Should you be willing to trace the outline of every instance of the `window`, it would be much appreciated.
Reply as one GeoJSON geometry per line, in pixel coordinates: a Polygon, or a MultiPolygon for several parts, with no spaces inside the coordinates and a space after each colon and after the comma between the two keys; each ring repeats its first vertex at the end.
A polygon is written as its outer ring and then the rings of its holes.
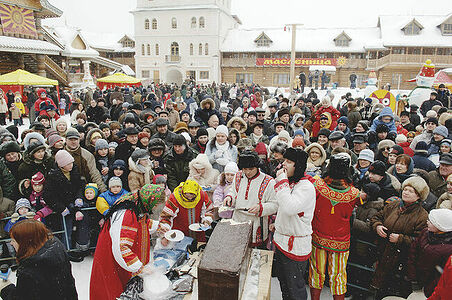
{"type": "Polygon", "coordinates": [[[155,30],[157,29],[157,20],[154,18],[152,21],[152,29],[155,30]]]}
{"type": "Polygon", "coordinates": [[[199,55],[202,55],[202,45],[200,42],[199,47],[199,55]]]}
{"type": "Polygon", "coordinates": [[[150,56],[151,54],[151,49],[150,44],[147,44],[147,55],[150,56]]]}
{"type": "Polygon", "coordinates": [[[418,35],[420,32],[421,28],[413,22],[409,23],[404,29],[405,36],[406,35],[418,35]]]}
{"type": "Polygon", "coordinates": [[[171,55],[174,56],[178,56],[179,54],[179,46],[177,42],[173,42],[171,45],[171,55]]]}
{"type": "Polygon", "coordinates": [[[150,76],[150,71],[148,70],[142,70],[142,78],[149,78],[150,76]]]}
{"type": "Polygon", "coordinates": [[[447,23],[449,24],[444,24],[443,27],[443,34],[452,34],[452,23],[447,23]]]}
{"type": "Polygon", "coordinates": [[[141,46],[142,49],[141,50],[142,53],[141,53],[143,57],[145,54],[145,46],[143,43],[141,46]]]}
{"type": "Polygon", "coordinates": [[[209,79],[209,71],[200,71],[199,74],[199,79],[204,80],[202,79],[207,80],[209,79]]]}
{"type": "Polygon", "coordinates": [[[204,49],[205,55],[208,55],[208,43],[206,43],[205,46],[205,51],[204,49]]]}
{"type": "Polygon", "coordinates": [[[204,17],[200,17],[199,20],[199,28],[205,28],[205,21],[204,17]]]}
{"type": "Polygon", "coordinates": [[[342,37],[335,40],[335,45],[338,47],[348,47],[349,45],[349,40],[344,37],[342,37]]]}
{"type": "Polygon", "coordinates": [[[171,23],[172,30],[173,29],[177,29],[177,22],[176,18],[172,18],[171,23]]]}
{"type": "Polygon", "coordinates": [[[197,20],[196,22],[196,17],[192,17],[191,22],[191,28],[196,28],[197,20]]]}
{"type": "Polygon", "coordinates": [[[193,55],[194,53],[194,47],[192,43],[190,43],[190,55],[193,55]]]}
{"type": "Polygon", "coordinates": [[[144,25],[145,29],[145,30],[149,30],[150,26],[149,19],[145,19],[144,25]]]}
{"type": "Polygon", "coordinates": [[[251,84],[253,81],[253,73],[236,73],[236,83],[251,84]]]}
{"type": "Polygon", "coordinates": [[[290,81],[289,74],[290,73],[276,73],[278,74],[274,74],[273,79],[273,84],[276,85],[288,85],[290,81]]]}
{"type": "Polygon", "coordinates": [[[156,44],[155,47],[155,55],[158,56],[159,54],[159,44],[156,44]]]}
{"type": "Polygon", "coordinates": [[[268,47],[270,45],[270,41],[269,40],[265,38],[260,38],[262,39],[257,40],[257,46],[260,47],[268,47]]]}

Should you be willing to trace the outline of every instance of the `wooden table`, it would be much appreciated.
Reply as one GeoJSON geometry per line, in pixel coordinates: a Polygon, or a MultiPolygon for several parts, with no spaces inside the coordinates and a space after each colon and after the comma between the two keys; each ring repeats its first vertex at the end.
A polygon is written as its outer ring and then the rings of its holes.
{"type": "MultiPolygon", "coordinates": [[[[258,296],[257,300],[270,300],[271,284],[271,275],[273,259],[274,252],[266,250],[259,250],[261,256],[261,260],[259,277],[258,296]]],[[[195,278],[193,285],[193,292],[185,295],[183,299],[186,300],[198,300],[197,287],[197,279],[195,278]]],[[[202,253],[196,252],[191,255],[190,258],[196,258],[196,261],[193,266],[194,272],[193,276],[197,276],[197,269],[202,253]]]]}

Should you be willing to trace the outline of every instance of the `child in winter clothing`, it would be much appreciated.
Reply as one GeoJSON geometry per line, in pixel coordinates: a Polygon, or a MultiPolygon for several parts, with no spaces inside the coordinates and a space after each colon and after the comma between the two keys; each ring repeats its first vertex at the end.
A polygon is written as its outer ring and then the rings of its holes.
{"type": "Polygon", "coordinates": [[[384,124],[389,127],[389,132],[393,133],[394,137],[397,135],[397,129],[394,122],[394,117],[393,112],[390,107],[384,107],[377,118],[373,120],[370,130],[371,131],[376,131],[378,125],[383,124],[384,124]]]}
{"type": "Polygon", "coordinates": [[[12,118],[14,122],[14,125],[16,126],[23,125],[20,122],[21,118],[21,114],[22,115],[19,107],[14,104],[16,103],[12,103],[10,109],[8,110],[10,110],[12,114],[12,118]]]}
{"type": "Polygon", "coordinates": [[[101,173],[102,179],[106,185],[108,179],[109,165],[109,149],[108,142],[104,139],[101,138],[96,140],[95,146],[95,150],[96,166],[100,173],[101,173]]]}
{"type": "Polygon", "coordinates": [[[0,90],[0,125],[6,125],[6,114],[8,111],[8,106],[5,95],[4,94],[2,90],[0,90]]]}
{"type": "Polygon", "coordinates": [[[224,198],[227,196],[235,175],[238,171],[237,163],[233,162],[229,162],[225,167],[224,171],[220,176],[220,182],[219,184],[214,191],[212,201],[215,208],[216,208],[220,207],[223,203],[224,198]]]}
{"type": "Polygon", "coordinates": [[[101,214],[105,216],[108,212],[110,207],[113,206],[120,197],[128,193],[122,186],[122,180],[118,177],[111,177],[108,183],[109,190],[105,192],[100,194],[96,202],[96,208],[101,214]]]}
{"type": "Polygon", "coordinates": [[[154,174],[149,157],[150,157],[147,150],[137,148],[132,154],[129,158],[129,166],[130,172],[128,176],[128,180],[130,191],[134,192],[138,190],[146,184],[151,184],[154,174]]]}
{"type": "Polygon", "coordinates": [[[33,210],[36,212],[34,219],[45,223],[45,218],[53,212],[46,204],[43,198],[43,192],[45,180],[44,175],[40,172],[39,172],[32,176],[31,183],[31,193],[29,197],[29,201],[33,210]]]}
{"type": "Polygon", "coordinates": [[[11,218],[5,226],[4,230],[9,233],[9,232],[13,225],[20,221],[29,218],[27,219],[33,218],[35,214],[32,210],[30,203],[27,199],[23,198],[22,198],[17,201],[15,208],[15,212],[11,217],[11,218]]]}
{"type": "Polygon", "coordinates": [[[129,190],[128,183],[128,173],[126,167],[126,165],[124,161],[120,159],[114,161],[110,168],[109,175],[109,180],[113,177],[119,177],[123,183],[123,187],[125,190],[129,190]]]}
{"type": "Polygon", "coordinates": [[[22,99],[21,95],[17,92],[16,92],[14,100],[15,101],[14,104],[18,109],[19,107],[20,113],[20,125],[23,125],[23,114],[24,116],[26,112],[25,109],[23,102],[22,104],[22,99]]]}
{"type": "Polygon", "coordinates": [[[97,202],[98,191],[98,187],[97,184],[93,183],[89,183],[85,186],[84,195],[84,206],[87,207],[95,207],[97,202]]]}

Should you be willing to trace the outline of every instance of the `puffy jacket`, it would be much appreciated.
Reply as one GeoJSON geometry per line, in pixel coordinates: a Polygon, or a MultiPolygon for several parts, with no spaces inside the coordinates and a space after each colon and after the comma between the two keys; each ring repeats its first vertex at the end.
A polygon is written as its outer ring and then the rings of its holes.
{"type": "Polygon", "coordinates": [[[108,212],[110,207],[115,204],[118,199],[129,192],[124,189],[122,189],[118,194],[114,194],[109,190],[99,195],[96,201],[96,207],[99,212],[105,216],[108,212]]]}
{"type": "Polygon", "coordinates": [[[377,118],[373,120],[370,130],[375,131],[376,131],[377,126],[381,124],[385,124],[389,127],[389,131],[392,132],[397,133],[397,129],[394,123],[394,117],[393,112],[390,107],[384,107],[377,118]],[[381,119],[386,116],[392,117],[391,118],[392,120],[388,123],[384,123],[381,119]]]}

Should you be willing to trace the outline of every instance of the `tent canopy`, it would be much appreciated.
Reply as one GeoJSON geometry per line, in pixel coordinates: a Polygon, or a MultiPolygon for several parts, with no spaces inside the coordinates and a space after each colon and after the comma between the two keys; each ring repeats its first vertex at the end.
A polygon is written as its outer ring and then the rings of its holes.
{"type": "Polygon", "coordinates": [[[452,83],[452,81],[446,73],[442,71],[440,71],[436,74],[435,78],[436,77],[434,84],[434,85],[438,85],[442,83],[446,85],[451,85],[452,83]]]}
{"type": "Polygon", "coordinates": [[[0,76],[0,85],[25,85],[48,86],[57,86],[59,81],[50,79],[37,75],[31,73],[21,69],[17,70],[0,76]]]}
{"type": "Polygon", "coordinates": [[[131,76],[126,75],[122,73],[115,73],[115,74],[101,78],[97,79],[97,82],[108,83],[127,84],[135,84],[140,83],[140,80],[135,78],[131,76]]]}

